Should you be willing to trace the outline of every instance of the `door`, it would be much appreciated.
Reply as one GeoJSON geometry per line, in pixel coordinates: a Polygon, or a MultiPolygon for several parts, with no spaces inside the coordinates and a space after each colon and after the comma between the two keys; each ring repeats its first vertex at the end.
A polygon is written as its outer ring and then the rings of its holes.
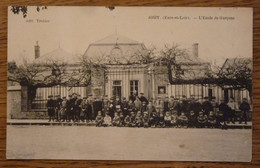
{"type": "Polygon", "coordinates": [[[229,99],[228,89],[224,89],[224,100],[226,103],[230,100],[229,99]]]}

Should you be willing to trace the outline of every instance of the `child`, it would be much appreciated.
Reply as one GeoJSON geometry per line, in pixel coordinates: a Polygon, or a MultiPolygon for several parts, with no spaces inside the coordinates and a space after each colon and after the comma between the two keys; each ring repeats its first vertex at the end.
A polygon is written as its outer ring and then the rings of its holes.
{"type": "Polygon", "coordinates": [[[146,110],[146,102],[144,100],[141,105],[141,113],[143,114],[146,110]]]}
{"type": "Polygon", "coordinates": [[[199,128],[204,128],[206,125],[207,121],[207,117],[206,114],[205,116],[203,112],[199,112],[199,116],[197,117],[198,125],[199,128]]]}
{"type": "Polygon", "coordinates": [[[141,111],[138,111],[135,119],[135,126],[140,127],[143,125],[142,121],[143,119],[142,118],[141,111]]]}
{"type": "Polygon", "coordinates": [[[164,120],[164,116],[163,112],[160,112],[158,120],[158,124],[157,127],[164,127],[165,125],[164,120]]]}
{"type": "Polygon", "coordinates": [[[127,116],[124,118],[124,126],[129,127],[130,125],[131,120],[129,115],[125,115],[127,116]]]}
{"type": "Polygon", "coordinates": [[[156,127],[158,123],[158,116],[156,111],[153,111],[150,117],[150,123],[151,127],[156,127]]]}
{"type": "Polygon", "coordinates": [[[120,127],[124,126],[124,114],[122,113],[120,113],[119,124],[118,126],[120,127]]]}
{"type": "Polygon", "coordinates": [[[103,124],[104,127],[111,126],[112,125],[111,121],[112,123],[112,120],[110,116],[109,117],[108,113],[106,113],[104,118],[103,121],[104,119],[103,124]]]}
{"type": "Polygon", "coordinates": [[[169,111],[167,111],[164,117],[165,126],[167,127],[171,127],[171,120],[172,118],[169,111]]]}
{"type": "Polygon", "coordinates": [[[96,125],[96,127],[98,127],[102,126],[103,120],[103,116],[101,115],[101,111],[98,111],[98,115],[96,117],[96,121],[95,119],[96,125]]]}
{"type": "Polygon", "coordinates": [[[188,126],[191,128],[193,128],[197,126],[197,118],[193,110],[191,110],[189,116],[189,122],[188,126]]]}
{"type": "Polygon", "coordinates": [[[131,127],[135,127],[135,112],[132,111],[131,113],[129,126],[131,127]]]}
{"type": "Polygon", "coordinates": [[[216,118],[213,112],[214,111],[210,111],[208,118],[208,127],[211,128],[215,128],[216,126],[216,122],[217,124],[216,119],[216,118]]]}
{"type": "Polygon", "coordinates": [[[148,113],[149,118],[154,110],[155,112],[155,108],[152,103],[152,100],[150,100],[148,104],[146,109],[148,113]]]}
{"type": "Polygon", "coordinates": [[[179,127],[187,127],[188,121],[188,119],[184,112],[181,112],[181,114],[178,118],[178,123],[179,127]]]}
{"type": "Polygon", "coordinates": [[[120,118],[117,112],[116,111],[112,122],[113,126],[119,126],[120,118]]]}
{"type": "Polygon", "coordinates": [[[144,128],[148,128],[149,126],[149,117],[148,112],[144,112],[143,120],[143,124],[144,128]]]}
{"type": "Polygon", "coordinates": [[[173,111],[172,115],[171,116],[171,125],[176,127],[178,123],[178,118],[177,111],[173,111]]]}

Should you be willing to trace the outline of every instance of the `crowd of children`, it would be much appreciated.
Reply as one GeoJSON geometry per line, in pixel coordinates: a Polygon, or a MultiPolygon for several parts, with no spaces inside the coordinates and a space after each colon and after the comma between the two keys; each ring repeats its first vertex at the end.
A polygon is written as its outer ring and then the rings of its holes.
{"type": "Polygon", "coordinates": [[[192,97],[188,99],[184,96],[180,99],[177,99],[172,96],[170,98],[166,97],[162,98],[158,96],[156,99],[147,100],[147,99],[142,92],[139,96],[133,94],[130,96],[128,102],[125,97],[121,99],[119,97],[108,99],[107,95],[100,99],[90,96],[82,98],[77,94],[69,95],[69,100],[65,97],[61,98],[58,94],[54,100],[50,95],[46,106],[47,106],[49,117],[49,121],[54,120],[61,122],[88,122],[94,124],[98,127],[106,127],[110,126],[123,127],[146,127],[144,128],[153,127],[171,127],[214,128],[218,128],[226,125],[227,122],[233,122],[237,121],[235,113],[235,110],[240,110],[241,114],[238,120],[240,124],[243,121],[247,123],[250,106],[245,97],[239,106],[231,97],[229,102],[221,101],[219,105],[213,98],[210,101],[209,98],[205,97],[203,103],[192,97]]]}

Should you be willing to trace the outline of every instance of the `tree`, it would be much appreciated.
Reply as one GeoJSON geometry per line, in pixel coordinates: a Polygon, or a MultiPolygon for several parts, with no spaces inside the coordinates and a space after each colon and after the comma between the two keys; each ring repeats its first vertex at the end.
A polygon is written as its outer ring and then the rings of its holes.
{"type": "Polygon", "coordinates": [[[177,59],[180,58],[184,60],[189,61],[190,59],[188,56],[188,52],[186,49],[180,48],[181,47],[177,44],[172,44],[174,45],[165,45],[163,49],[159,51],[160,55],[156,62],[163,65],[166,65],[168,73],[168,77],[170,85],[171,84],[175,84],[182,80],[182,76],[184,75],[184,70],[180,61],[179,63],[177,59]]]}
{"type": "Polygon", "coordinates": [[[50,87],[58,85],[64,86],[68,86],[70,87],[83,85],[86,86],[90,84],[90,72],[84,70],[85,68],[80,65],[78,65],[71,67],[64,63],[57,62],[54,61],[42,64],[30,63],[24,62],[24,64],[17,66],[15,62],[8,62],[8,81],[18,82],[22,86],[26,86],[28,89],[28,100],[30,104],[35,97],[37,89],[41,87],[50,87]]]}
{"type": "Polygon", "coordinates": [[[246,89],[249,93],[250,97],[252,97],[252,66],[253,68],[252,59],[250,58],[230,58],[232,59],[227,59],[223,65],[220,70],[217,74],[215,81],[217,85],[223,88],[228,85],[228,86],[232,86],[232,88],[237,89],[246,89]]]}
{"type": "MultiPolygon", "coordinates": [[[[28,14],[28,7],[26,6],[11,6],[11,11],[15,14],[20,15],[18,14],[22,13],[23,17],[26,18],[28,14]]],[[[47,8],[47,6],[36,6],[36,11],[39,12],[41,10],[46,10],[47,8]]]]}

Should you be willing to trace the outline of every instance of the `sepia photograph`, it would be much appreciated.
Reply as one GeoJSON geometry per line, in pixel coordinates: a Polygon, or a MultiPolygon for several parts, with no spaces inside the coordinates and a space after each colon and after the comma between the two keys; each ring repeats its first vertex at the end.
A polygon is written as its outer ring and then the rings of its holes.
{"type": "Polygon", "coordinates": [[[7,159],[57,159],[80,160],[138,160],[161,161],[185,161],[252,162],[252,102],[253,98],[252,83],[253,61],[253,8],[175,7],[102,7],[8,6],[8,17],[7,128],[6,155],[7,159]]]}

